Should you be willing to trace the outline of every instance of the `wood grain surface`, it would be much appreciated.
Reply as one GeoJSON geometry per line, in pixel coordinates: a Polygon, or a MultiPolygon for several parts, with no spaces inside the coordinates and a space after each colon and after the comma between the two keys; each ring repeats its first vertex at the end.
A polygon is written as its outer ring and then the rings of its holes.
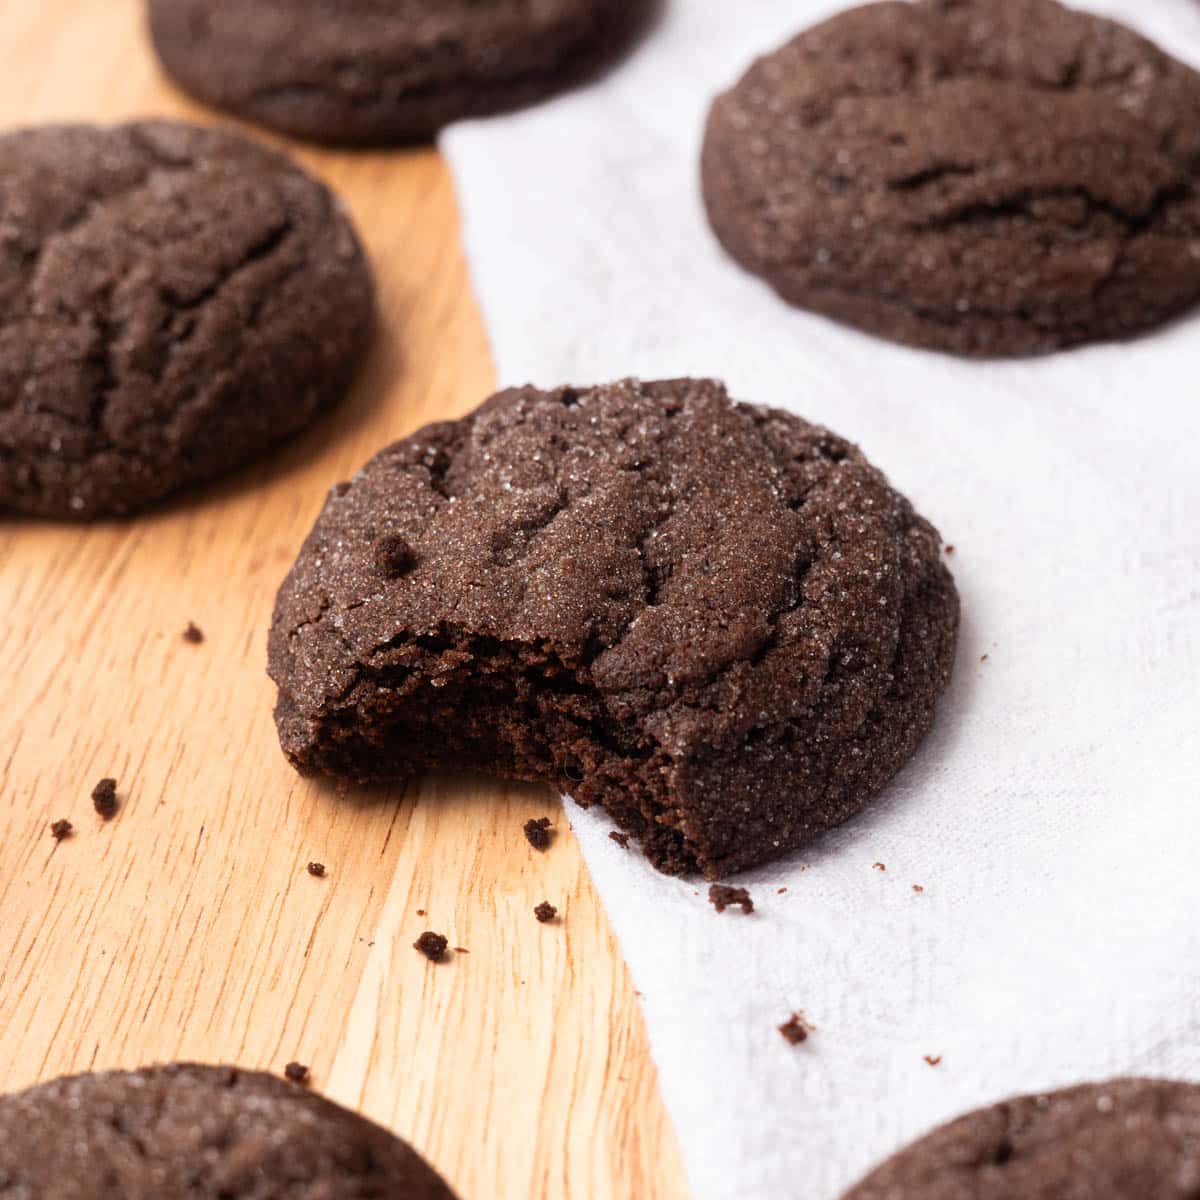
{"type": "MultiPolygon", "coordinates": [[[[298,779],[280,755],[270,715],[275,691],[265,675],[265,636],[275,591],[332,482],[347,477],[382,445],[426,422],[472,408],[493,385],[488,353],[461,254],[451,179],[433,150],[349,154],[297,147],[298,157],[346,196],[378,274],[383,328],[357,388],[337,413],[269,461],[139,520],[78,528],[0,517],[0,1088],[8,1090],[71,1071],[181,1059],[229,1061],[279,1072],[292,1058],[312,1065],[315,1087],[408,1137],[467,1200],[558,1198],[683,1200],[683,1176],[628,977],[556,799],[543,789],[447,776],[402,790],[345,790],[298,779]],[[120,814],[107,826],[91,809],[90,788],[104,775],[119,779],[120,814]],[[411,947],[425,928],[468,950],[435,967],[411,947]],[[537,855],[521,836],[524,819],[551,814],[559,832],[550,852],[537,855]],[[560,908],[560,923],[538,925],[531,910],[545,898],[560,908]],[[57,845],[47,827],[60,816],[74,822],[76,834],[57,845]],[[205,631],[200,646],[180,637],[189,619],[205,631]],[[308,860],[326,863],[326,879],[306,874],[308,860]]],[[[137,0],[46,0],[0,5],[0,112],[6,125],[161,114],[216,120],[163,83],[144,36],[137,0]]]]}

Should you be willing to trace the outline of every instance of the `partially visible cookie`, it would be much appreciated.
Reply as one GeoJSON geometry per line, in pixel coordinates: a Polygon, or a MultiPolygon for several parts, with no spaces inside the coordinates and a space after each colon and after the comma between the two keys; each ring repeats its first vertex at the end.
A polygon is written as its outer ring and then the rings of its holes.
{"type": "Polygon", "coordinates": [[[409,1146],[367,1120],[281,1078],[224,1067],[170,1065],[137,1071],[87,1074],[63,1078],[0,1099],[0,1194],[19,1200],[110,1200],[115,1197],[153,1197],[157,1200],[272,1200],[284,1196],[298,1200],[454,1200],[449,1188],[409,1146]]]}
{"type": "Polygon", "coordinates": [[[1089,1084],[1047,1094],[1022,1097],[971,1113],[944,1126],[894,1156],[848,1193],[844,1200],[1193,1200],[1200,1192],[1200,1085],[1145,1079],[1123,1079],[1101,1084],[1089,1084]]]}
{"type": "Polygon", "coordinates": [[[1200,75],[1124,26],[1044,0],[889,0],[842,12],[754,64],[742,80],[712,105],[703,152],[703,188],[711,224],[730,254],[793,303],[912,345],[978,356],[1029,354],[1099,339],[1124,338],[1164,321],[1200,298],[1200,75]]]}
{"type": "Polygon", "coordinates": [[[204,101],[285,132],[324,141],[351,143],[389,143],[425,138],[453,120],[487,114],[529,103],[569,84],[621,46],[636,24],[645,0],[368,0],[159,0],[149,0],[149,19],[154,45],[166,69],[179,85],[204,101]]]}
{"type": "Polygon", "coordinates": [[[0,135],[0,510],[81,519],[136,512],[184,487],[230,471],[300,430],[343,395],[368,343],[374,318],[371,274],[346,212],[326,187],[279,154],[238,135],[165,121],[112,126],[46,126],[0,135]]]}
{"type": "Polygon", "coordinates": [[[601,804],[663,871],[722,875],[781,855],[857,812],[906,761],[928,729],[952,668],[959,606],[937,534],[853,445],[788,413],[732,403],[718,382],[684,380],[539,391],[529,387],[500,393],[464,419],[431,426],[381,452],[348,486],[335,487],[278,596],[270,638],[270,671],[279,688],[276,719],[284,751],[298,768],[362,781],[403,779],[429,767],[471,769],[551,783],[583,804],[601,804]]]}

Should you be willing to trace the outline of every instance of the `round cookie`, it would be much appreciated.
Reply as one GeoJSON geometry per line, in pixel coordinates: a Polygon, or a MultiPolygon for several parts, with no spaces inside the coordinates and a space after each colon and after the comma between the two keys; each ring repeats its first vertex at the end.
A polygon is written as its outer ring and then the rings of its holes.
{"type": "Polygon", "coordinates": [[[1200,298],[1200,76],[1124,26],[1044,0],[919,0],[877,3],[844,12],[762,59],[711,109],[702,157],[703,190],[711,224],[729,254],[792,302],[903,343],[976,356],[1032,354],[1091,340],[1127,337],[1165,320],[1200,298]]]}
{"type": "Polygon", "coordinates": [[[287,1195],[295,1200],[361,1200],[381,1196],[393,1200],[454,1200],[449,1188],[411,1148],[380,1127],[292,1083],[268,1075],[222,1067],[171,1065],[138,1071],[89,1074],[63,1078],[0,1099],[0,1194],[51,1200],[107,1200],[112,1197],[154,1197],[158,1200],[266,1200],[287,1195]]]}
{"type": "Polygon", "coordinates": [[[844,1200],[1191,1200],[1200,1193],[1200,1086],[1159,1080],[1125,1079],[1101,1084],[1088,1084],[1044,1095],[1027,1096],[974,1112],[942,1127],[900,1152],[847,1194],[844,1200]]]}
{"type": "Polygon", "coordinates": [[[936,700],[950,678],[959,607],[936,532],[851,444],[788,413],[731,403],[719,382],[677,380],[541,392],[528,387],[500,393],[463,420],[430,426],[378,454],[352,483],[335,487],[278,596],[270,639],[270,671],[279,688],[276,719],[284,751],[298,768],[362,781],[402,779],[427,768],[450,767],[549,782],[584,805],[601,804],[663,871],[718,876],[779,856],[857,812],[905,762],[931,724],[936,700]]]}
{"type": "Polygon", "coordinates": [[[391,143],[426,138],[451,121],[528,104],[578,79],[625,41],[645,6],[644,0],[332,0],[171,0],[149,0],[149,20],[154,45],[166,69],[181,87],[204,101],[287,133],[337,143],[391,143]]]}
{"type": "Polygon", "coordinates": [[[298,431],[344,394],[372,333],[373,295],[369,269],[346,212],[328,190],[281,155],[235,134],[166,121],[110,126],[46,126],[0,135],[0,510],[81,519],[135,512],[190,484],[228,472],[298,431]]]}

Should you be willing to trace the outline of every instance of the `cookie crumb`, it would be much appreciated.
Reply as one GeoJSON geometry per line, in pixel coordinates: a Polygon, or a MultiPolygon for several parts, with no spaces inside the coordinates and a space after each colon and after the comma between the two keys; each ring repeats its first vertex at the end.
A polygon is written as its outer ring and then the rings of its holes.
{"type": "Polygon", "coordinates": [[[986,653],[980,657],[980,663],[989,661],[989,655],[986,653]]]}
{"type": "Polygon", "coordinates": [[[284,1074],[287,1079],[295,1083],[301,1084],[305,1084],[309,1082],[310,1074],[309,1066],[293,1061],[285,1065],[284,1074]]]}
{"type": "Polygon", "coordinates": [[[549,849],[553,836],[550,817],[543,817],[526,821],[523,827],[524,834],[530,845],[536,850],[543,851],[549,849]]]}
{"type": "Polygon", "coordinates": [[[781,895],[788,892],[788,887],[784,886],[777,889],[777,894],[781,895]]]}
{"type": "Polygon", "coordinates": [[[920,894],[924,892],[924,886],[917,884],[912,885],[912,889],[915,893],[920,894]]]}
{"type": "Polygon", "coordinates": [[[68,820],[64,819],[60,819],[53,822],[50,826],[50,832],[56,841],[61,841],[69,836],[73,833],[73,824],[68,820]]]}
{"type": "Polygon", "coordinates": [[[535,907],[534,912],[537,919],[540,923],[547,923],[553,921],[557,915],[557,909],[547,901],[543,901],[535,907]]]}
{"type": "Polygon", "coordinates": [[[188,621],[182,635],[184,641],[195,645],[203,643],[206,637],[203,632],[193,621],[188,621]]]}
{"type": "Polygon", "coordinates": [[[106,777],[100,780],[92,790],[91,796],[95,810],[105,821],[110,820],[117,813],[116,779],[106,777]]]}
{"type": "Polygon", "coordinates": [[[376,540],[372,548],[373,561],[378,574],[386,578],[400,578],[411,570],[416,564],[416,555],[410,543],[399,534],[388,534],[376,540]]]}
{"type": "Polygon", "coordinates": [[[306,869],[309,875],[319,878],[326,876],[326,869],[323,863],[317,862],[309,862],[306,869]]]}
{"type": "Polygon", "coordinates": [[[448,940],[445,936],[428,931],[421,934],[413,946],[430,961],[436,963],[441,961],[448,947],[448,940]]]}
{"type": "Polygon", "coordinates": [[[422,909],[416,910],[416,915],[423,917],[427,915],[426,910],[422,909]]]}
{"type": "Polygon", "coordinates": [[[942,1055],[924,1055],[924,1060],[930,1067],[937,1067],[942,1061],[942,1055]]]}
{"type": "Polygon", "coordinates": [[[945,546],[945,554],[948,556],[953,556],[956,548],[954,544],[949,544],[945,546]]]}
{"type": "Polygon", "coordinates": [[[754,903],[747,889],[730,887],[724,885],[714,884],[709,888],[708,899],[718,913],[723,913],[728,907],[740,906],[744,914],[754,913],[754,903]]]}
{"type": "Polygon", "coordinates": [[[469,954],[469,950],[463,947],[454,947],[455,953],[462,954],[469,954]]]}
{"type": "Polygon", "coordinates": [[[786,1041],[793,1046],[805,1042],[808,1038],[812,1028],[802,1013],[793,1013],[788,1020],[779,1027],[779,1031],[786,1041]]]}
{"type": "Polygon", "coordinates": [[[886,865],[881,862],[877,862],[873,864],[873,869],[882,872],[886,872],[886,865]]]}
{"type": "Polygon", "coordinates": [[[628,849],[630,841],[630,835],[616,831],[611,831],[608,835],[611,840],[623,849],[628,849]]]}

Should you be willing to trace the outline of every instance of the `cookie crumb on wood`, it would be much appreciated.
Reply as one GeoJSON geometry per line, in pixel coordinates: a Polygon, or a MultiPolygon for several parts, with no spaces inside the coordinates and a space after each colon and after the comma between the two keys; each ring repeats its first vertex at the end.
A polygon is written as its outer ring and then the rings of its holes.
{"type": "Polygon", "coordinates": [[[543,901],[535,907],[534,912],[537,919],[540,923],[547,923],[553,921],[557,915],[557,909],[547,901],[543,901]]]}
{"type": "Polygon", "coordinates": [[[305,1084],[309,1082],[310,1074],[309,1066],[293,1061],[285,1065],[284,1074],[287,1079],[295,1083],[305,1084]]]}
{"type": "Polygon", "coordinates": [[[323,863],[317,862],[309,862],[306,869],[309,875],[319,878],[326,876],[326,869],[323,863]]]}
{"type": "Polygon", "coordinates": [[[422,909],[416,909],[416,915],[423,917],[427,915],[426,910],[422,909]]]}
{"type": "Polygon", "coordinates": [[[462,954],[469,954],[469,949],[462,947],[454,947],[455,953],[462,954]]]}
{"type": "Polygon", "coordinates": [[[526,821],[523,827],[524,834],[530,845],[536,850],[543,851],[549,849],[553,836],[550,817],[543,817],[526,821]]]}
{"type": "Polygon", "coordinates": [[[744,914],[754,913],[754,903],[747,889],[715,884],[709,887],[708,899],[718,913],[723,913],[728,907],[740,906],[744,914]]]}
{"type": "Polygon", "coordinates": [[[106,777],[100,780],[92,790],[91,796],[95,810],[105,821],[109,820],[117,813],[116,779],[106,777]]]}
{"type": "Polygon", "coordinates": [[[60,819],[53,822],[50,826],[50,832],[56,841],[61,841],[69,836],[73,833],[73,824],[68,820],[64,819],[60,819]]]}
{"type": "Polygon", "coordinates": [[[628,849],[630,841],[630,835],[617,831],[611,831],[608,835],[611,840],[623,849],[628,849]]]}
{"type": "Polygon", "coordinates": [[[779,1031],[786,1041],[793,1046],[806,1042],[812,1029],[802,1013],[796,1012],[790,1018],[779,1027],[779,1031]]]}
{"type": "Polygon", "coordinates": [[[448,940],[445,936],[429,931],[421,934],[413,946],[430,961],[435,963],[441,961],[448,946],[448,940]]]}
{"type": "Polygon", "coordinates": [[[924,1060],[930,1067],[937,1067],[942,1061],[942,1055],[924,1055],[924,1060]]]}
{"type": "Polygon", "coordinates": [[[204,642],[205,638],[202,630],[192,621],[189,620],[182,634],[183,640],[191,644],[199,644],[204,642]]]}

